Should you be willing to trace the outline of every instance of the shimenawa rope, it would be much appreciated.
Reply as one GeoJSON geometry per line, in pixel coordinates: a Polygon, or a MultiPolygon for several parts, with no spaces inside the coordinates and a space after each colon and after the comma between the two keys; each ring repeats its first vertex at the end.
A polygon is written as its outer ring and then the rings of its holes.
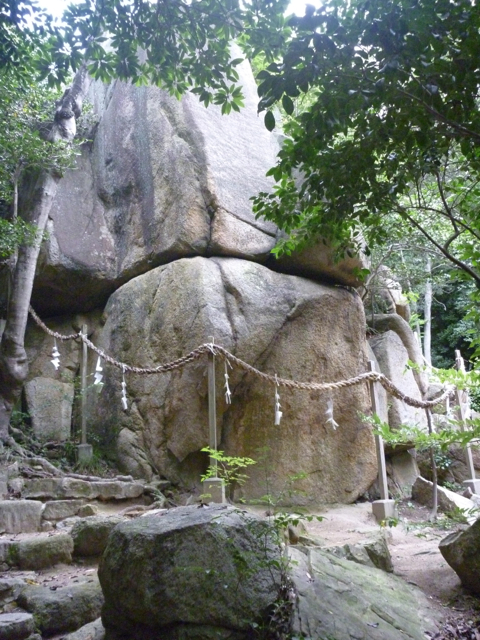
{"type": "Polygon", "coordinates": [[[142,375],[157,374],[172,371],[198,359],[205,353],[211,353],[222,358],[232,366],[236,365],[240,368],[272,384],[292,389],[315,390],[333,390],[351,387],[366,382],[378,382],[393,396],[416,408],[428,409],[440,403],[451,394],[453,387],[448,386],[442,394],[433,400],[427,401],[418,400],[402,393],[384,374],[377,372],[366,372],[350,379],[327,383],[305,382],[300,382],[264,373],[235,356],[219,345],[212,343],[204,343],[182,358],[151,368],[136,367],[120,362],[107,354],[87,338],[82,332],[66,335],[53,331],[47,327],[30,306],[29,311],[36,323],[49,335],[61,341],[80,340],[107,362],[123,371],[142,375]]]}

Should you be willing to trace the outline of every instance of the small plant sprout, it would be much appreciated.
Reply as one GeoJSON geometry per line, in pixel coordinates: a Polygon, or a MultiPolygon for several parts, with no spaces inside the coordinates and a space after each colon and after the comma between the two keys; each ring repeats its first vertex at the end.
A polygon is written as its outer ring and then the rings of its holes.
{"type": "Polygon", "coordinates": [[[202,482],[218,477],[221,478],[226,488],[229,488],[230,497],[232,497],[234,486],[242,486],[249,477],[242,471],[247,467],[256,464],[256,461],[247,457],[231,456],[225,455],[223,451],[219,451],[209,447],[205,447],[200,451],[208,453],[211,462],[205,474],[200,477],[202,482]]]}

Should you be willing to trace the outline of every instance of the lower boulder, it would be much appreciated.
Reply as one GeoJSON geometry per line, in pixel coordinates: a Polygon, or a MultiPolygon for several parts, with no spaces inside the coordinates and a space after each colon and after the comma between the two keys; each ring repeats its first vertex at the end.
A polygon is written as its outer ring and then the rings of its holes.
{"type": "Polygon", "coordinates": [[[457,574],[464,586],[478,595],[480,595],[480,519],[477,519],[468,529],[450,534],[441,541],[439,547],[440,551],[447,562],[457,574]]]}
{"type": "Polygon", "coordinates": [[[112,532],[100,563],[99,576],[105,599],[102,615],[107,640],[126,638],[130,640],[172,640],[185,637],[206,640],[210,638],[248,639],[252,637],[253,625],[262,623],[268,616],[277,598],[281,582],[279,567],[281,550],[272,540],[270,524],[233,508],[220,505],[207,507],[181,507],[163,514],[152,515],[119,524],[112,532]]]}
{"type": "Polygon", "coordinates": [[[300,549],[294,548],[289,551],[292,562],[292,578],[298,597],[293,625],[295,637],[316,639],[323,638],[334,638],[338,640],[362,639],[367,640],[425,640],[425,632],[435,630],[435,613],[429,608],[428,601],[422,593],[405,583],[401,578],[388,574],[383,571],[341,558],[321,549],[300,549]]]}

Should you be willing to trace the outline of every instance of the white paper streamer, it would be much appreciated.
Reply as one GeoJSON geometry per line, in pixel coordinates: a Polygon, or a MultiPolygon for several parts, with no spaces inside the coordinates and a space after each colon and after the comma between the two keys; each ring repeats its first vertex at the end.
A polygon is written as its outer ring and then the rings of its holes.
{"type": "MultiPolygon", "coordinates": [[[[280,425],[280,423],[283,413],[281,410],[280,399],[280,397],[278,393],[278,387],[276,382],[275,387],[275,418],[274,425],[276,426],[280,425]]],[[[275,378],[277,381],[277,376],[275,373],[275,378]]]]}
{"type": "Polygon", "coordinates": [[[122,389],[121,396],[121,400],[124,411],[128,411],[128,406],[126,389],[125,374],[125,366],[123,369],[122,377],[122,381],[121,385],[122,389]]]}
{"type": "Polygon", "coordinates": [[[227,359],[226,361],[225,359],[225,372],[224,374],[225,382],[224,386],[225,390],[225,400],[227,404],[231,404],[231,392],[229,386],[229,381],[228,368],[229,364],[231,366],[227,359]]]}
{"type": "Polygon", "coordinates": [[[97,360],[97,362],[94,375],[94,385],[98,387],[99,392],[102,389],[103,385],[103,373],[102,375],[103,368],[101,365],[101,357],[99,356],[97,360]]]}
{"type": "Polygon", "coordinates": [[[335,431],[338,426],[339,426],[334,419],[333,414],[333,400],[330,396],[327,401],[326,414],[326,422],[332,426],[335,431]]]}
{"type": "Polygon", "coordinates": [[[56,340],[54,337],[54,346],[52,352],[53,360],[52,358],[51,362],[56,370],[58,370],[60,365],[60,353],[58,350],[56,340]]]}

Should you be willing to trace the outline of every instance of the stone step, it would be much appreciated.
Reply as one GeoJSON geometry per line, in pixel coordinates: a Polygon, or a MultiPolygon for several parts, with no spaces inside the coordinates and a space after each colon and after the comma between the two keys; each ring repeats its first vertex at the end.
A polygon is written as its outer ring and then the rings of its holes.
{"type": "Polygon", "coordinates": [[[75,631],[86,624],[95,620],[100,616],[103,599],[102,591],[97,576],[87,578],[81,582],[52,590],[48,586],[40,585],[27,585],[17,599],[18,605],[33,615],[36,627],[45,635],[51,635],[57,633],[75,631]]]}
{"type": "Polygon", "coordinates": [[[15,613],[0,614],[0,640],[24,640],[33,634],[35,630],[35,622],[32,614],[28,613],[17,612],[15,613]]]}

